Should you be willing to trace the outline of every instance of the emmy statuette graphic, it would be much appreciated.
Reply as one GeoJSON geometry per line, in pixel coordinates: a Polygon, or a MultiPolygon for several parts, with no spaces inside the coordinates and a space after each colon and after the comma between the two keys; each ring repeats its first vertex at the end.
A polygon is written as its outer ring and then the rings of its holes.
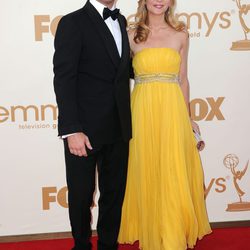
{"type": "Polygon", "coordinates": [[[230,204],[228,204],[226,211],[233,212],[246,211],[250,211],[250,202],[243,201],[242,198],[243,197],[245,193],[240,187],[238,183],[238,181],[240,181],[245,174],[248,168],[249,160],[246,164],[246,165],[243,170],[238,170],[236,169],[239,163],[239,159],[236,155],[232,154],[228,154],[224,159],[223,163],[226,168],[230,169],[233,176],[233,180],[234,186],[236,190],[239,197],[239,202],[235,202],[230,204]]]}
{"type": "Polygon", "coordinates": [[[245,38],[244,40],[241,40],[233,42],[232,45],[231,50],[239,51],[243,51],[250,50],[250,41],[247,36],[250,32],[250,28],[247,26],[246,21],[247,16],[250,11],[250,4],[242,4],[242,0],[232,0],[236,2],[239,12],[238,11],[241,26],[243,30],[245,38]]]}

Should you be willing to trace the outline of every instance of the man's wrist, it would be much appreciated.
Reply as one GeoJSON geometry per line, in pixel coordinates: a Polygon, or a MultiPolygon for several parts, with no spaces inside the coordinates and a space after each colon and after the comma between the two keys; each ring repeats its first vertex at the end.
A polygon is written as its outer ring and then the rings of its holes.
{"type": "Polygon", "coordinates": [[[76,134],[77,133],[73,133],[69,134],[63,135],[62,134],[61,139],[65,139],[71,136],[76,134]]]}

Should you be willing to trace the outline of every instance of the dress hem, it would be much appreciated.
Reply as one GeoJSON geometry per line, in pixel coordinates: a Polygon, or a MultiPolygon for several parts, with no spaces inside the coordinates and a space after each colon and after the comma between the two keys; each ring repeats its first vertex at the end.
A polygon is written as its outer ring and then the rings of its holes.
{"type": "MultiPolygon", "coordinates": [[[[195,244],[191,245],[187,244],[187,248],[185,249],[194,249],[195,245],[196,247],[197,242],[201,240],[208,235],[212,233],[212,230],[209,231],[201,236],[198,236],[196,240],[195,244]]],[[[117,242],[120,244],[126,244],[133,245],[137,242],[139,242],[140,245],[140,241],[141,240],[137,239],[133,241],[131,241],[117,242]]],[[[144,248],[139,246],[139,249],[142,250],[144,250],[142,249],[144,248]]]]}

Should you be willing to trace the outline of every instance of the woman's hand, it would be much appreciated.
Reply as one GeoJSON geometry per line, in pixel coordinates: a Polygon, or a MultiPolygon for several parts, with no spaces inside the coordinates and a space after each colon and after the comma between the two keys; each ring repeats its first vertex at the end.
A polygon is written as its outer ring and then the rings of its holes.
{"type": "Polygon", "coordinates": [[[193,130],[197,132],[198,132],[199,136],[200,134],[200,132],[199,125],[190,118],[191,125],[193,130]]]}

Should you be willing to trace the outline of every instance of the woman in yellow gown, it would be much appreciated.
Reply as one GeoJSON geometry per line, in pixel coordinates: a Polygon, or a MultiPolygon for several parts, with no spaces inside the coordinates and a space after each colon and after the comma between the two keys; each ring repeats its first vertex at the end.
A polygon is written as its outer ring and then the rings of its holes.
{"type": "Polygon", "coordinates": [[[120,231],[118,239],[119,243],[133,243],[138,240],[140,249],[147,250],[182,250],[194,247],[198,239],[211,232],[204,201],[203,176],[201,163],[192,129],[199,130],[198,125],[192,121],[189,115],[189,85],[187,75],[188,36],[184,24],[176,22],[174,18],[173,8],[175,4],[175,0],[140,0],[132,29],[128,30],[133,60],[133,66],[135,74],[135,85],[131,97],[133,136],[130,145],[127,185],[123,207],[120,231]]]}

